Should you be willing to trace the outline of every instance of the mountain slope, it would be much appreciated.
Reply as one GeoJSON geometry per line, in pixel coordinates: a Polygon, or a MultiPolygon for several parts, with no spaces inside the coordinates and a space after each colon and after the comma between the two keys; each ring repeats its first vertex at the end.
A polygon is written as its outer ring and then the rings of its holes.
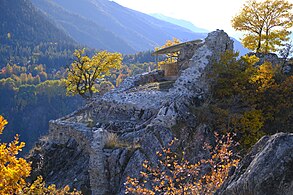
{"type": "Polygon", "coordinates": [[[45,53],[50,47],[52,52],[58,53],[58,52],[75,46],[75,41],[58,28],[39,11],[27,0],[0,0],[0,22],[1,26],[0,31],[0,62],[1,66],[9,62],[12,63],[20,63],[25,64],[31,59],[34,53],[39,53],[37,54],[45,53]]]}
{"type": "Polygon", "coordinates": [[[158,19],[175,24],[182,27],[186,28],[194,32],[199,33],[208,33],[208,30],[201,28],[195,26],[195,25],[188,21],[180,19],[178,19],[170,17],[157,13],[153,14],[149,14],[152,16],[158,19]]]}
{"type": "Polygon", "coordinates": [[[7,33],[10,33],[12,40],[16,42],[26,43],[28,44],[32,43],[45,41],[60,42],[65,41],[69,42],[73,42],[73,40],[62,32],[61,30],[54,26],[51,22],[47,20],[45,16],[35,9],[33,5],[27,0],[1,0],[0,5],[0,20],[1,26],[0,30],[1,40],[2,43],[6,41],[7,33]]]}
{"type": "Polygon", "coordinates": [[[100,48],[108,50],[113,51],[113,47],[114,48],[124,53],[131,52],[136,52],[128,43],[121,39],[111,32],[102,27],[97,23],[73,12],[68,11],[61,6],[56,3],[52,1],[42,0],[32,0],[35,6],[36,6],[42,11],[49,17],[53,20],[55,20],[59,27],[70,34],[72,38],[76,40],[76,41],[89,47],[96,48],[100,48]],[[107,42],[103,40],[112,40],[107,42]]]}
{"type": "Polygon", "coordinates": [[[38,7],[49,16],[73,37],[73,38],[81,43],[86,44],[90,43],[94,48],[103,49],[105,48],[125,53],[130,53],[134,51],[140,51],[154,48],[155,47],[164,44],[166,40],[176,37],[184,41],[201,38],[205,36],[199,33],[194,33],[189,30],[167,22],[159,20],[146,14],[141,13],[124,7],[114,2],[106,0],[40,0],[33,0],[34,5],[38,7]],[[56,12],[57,9],[62,10],[62,14],[56,12]],[[98,38],[99,42],[94,43],[98,38]],[[91,40],[93,36],[96,40],[91,40]],[[124,48],[119,47],[123,44],[124,48]],[[112,43],[116,41],[116,45],[112,43]]]}

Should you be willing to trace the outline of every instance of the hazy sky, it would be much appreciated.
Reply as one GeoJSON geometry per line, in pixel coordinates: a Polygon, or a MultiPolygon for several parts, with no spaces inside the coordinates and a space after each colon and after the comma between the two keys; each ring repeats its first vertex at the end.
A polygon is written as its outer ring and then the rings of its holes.
{"type": "MultiPolygon", "coordinates": [[[[198,27],[204,28],[211,31],[218,29],[223,29],[232,36],[236,36],[235,32],[231,26],[231,20],[234,15],[239,12],[242,6],[247,0],[113,0],[123,6],[128,7],[135,10],[146,13],[160,13],[164,15],[180,19],[188,20],[198,27]]],[[[289,2],[293,3],[293,0],[289,0],[289,2]]]]}

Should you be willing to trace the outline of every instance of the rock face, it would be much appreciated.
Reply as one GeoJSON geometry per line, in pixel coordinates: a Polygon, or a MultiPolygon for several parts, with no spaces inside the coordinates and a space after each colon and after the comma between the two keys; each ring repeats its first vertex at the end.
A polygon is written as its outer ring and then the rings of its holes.
{"type": "Polygon", "coordinates": [[[41,146],[41,150],[32,154],[31,160],[38,166],[38,173],[52,173],[48,176],[43,175],[48,183],[57,183],[60,187],[68,184],[78,189],[86,189],[85,194],[125,194],[124,184],[127,176],[138,177],[142,167],[142,162],[146,160],[155,163],[157,159],[156,152],[167,146],[170,141],[176,136],[179,140],[178,146],[186,151],[191,161],[196,161],[207,155],[202,148],[204,142],[209,142],[212,134],[209,130],[207,125],[198,121],[193,108],[200,106],[206,97],[208,89],[204,75],[206,67],[212,62],[219,59],[221,54],[227,50],[233,50],[233,42],[224,31],[218,30],[209,34],[207,38],[199,45],[193,49],[193,55],[184,53],[189,58],[181,61],[189,62],[188,66],[184,65],[184,68],[180,70],[180,75],[175,82],[166,84],[161,71],[156,71],[128,78],[117,88],[101,97],[97,97],[82,109],[60,119],[50,122],[48,140],[41,145],[49,145],[48,147],[41,146]],[[64,149],[64,154],[60,155],[60,159],[51,172],[46,164],[53,164],[55,159],[49,157],[51,149],[50,144],[58,148],[64,149]],[[126,143],[123,147],[117,143],[117,147],[111,148],[105,148],[108,133],[115,133],[121,142],[126,143]],[[76,152],[70,153],[65,149],[71,140],[74,140],[76,152]],[[73,162],[83,159],[83,165],[73,162]],[[76,171],[78,166],[82,166],[83,171],[76,171]],[[70,178],[74,181],[67,183],[70,178]],[[71,163],[64,163],[70,159],[71,163]],[[79,151],[81,156],[76,156],[79,151]]]}
{"type": "Polygon", "coordinates": [[[265,136],[254,146],[252,150],[239,164],[234,173],[223,185],[221,189],[216,193],[220,195],[262,195],[266,194],[283,195],[293,195],[293,134],[278,133],[272,136],[265,136]]]}

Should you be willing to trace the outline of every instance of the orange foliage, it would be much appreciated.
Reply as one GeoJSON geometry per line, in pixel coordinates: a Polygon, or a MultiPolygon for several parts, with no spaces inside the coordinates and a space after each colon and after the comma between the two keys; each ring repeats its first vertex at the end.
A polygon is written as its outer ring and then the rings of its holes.
{"type": "MultiPolygon", "coordinates": [[[[162,153],[158,152],[157,153],[159,159],[158,166],[154,167],[149,164],[146,160],[143,164],[145,171],[141,173],[141,179],[128,177],[125,185],[127,194],[151,194],[149,195],[159,194],[212,194],[220,187],[227,177],[230,167],[237,166],[239,159],[234,159],[231,147],[233,145],[233,141],[230,135],[224,136],[220,139],[219,135],[215,133],[217,145],[213,148],[207,144],[205,148],[210,150],[211,159],[203,159],[197,163],[193,164],[184,158],[184,152],[181,156],[171,151],[171,148],[163,149],[162,153]],[[209,167],[209,171],[205,170],[209,167]]],[[[171,147],[173,140],[170,145],[171,147]]]]}

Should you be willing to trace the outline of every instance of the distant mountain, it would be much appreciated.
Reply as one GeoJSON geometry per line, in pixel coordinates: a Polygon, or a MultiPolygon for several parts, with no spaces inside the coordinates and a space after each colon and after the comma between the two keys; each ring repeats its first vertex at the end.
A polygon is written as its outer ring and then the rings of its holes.
{"type": "Polygon", "coordinates": [[[250,52],[250,49],[249,51],[246,47],[245,49],[242,44],[240,43],[242,42],[240,42],[236,39],[232,37],[232,39],[234,42],[234,50],[238,52],[239,52],[240,56],[242,56],[250,52]]]}
{"type": "Polygon", "coordinates": [[[158,19],[175,24],[182,27],[186,28],[194,32],[199,33],[208,33],[209,31],[205,29],[197,27],[192,23],[188,21],[180,19],[178,19],[166,16],[158,13],[153,13],[155,14],[149,14],[152,16],[158,19]]]}
{"type": "MultiPolygon", "coordinates": [[[[49,54],[54,52],[55,54],[64,50],[75,47],[75,41],[54,25],[54,22],[49,20],[44,14],[35,8],[29,0],[0,0],[0,26],[1,24],[0,33],[0,67],[9,63],[22,63],[24,64],[32,60],[32,58],[37,58],[41,58],[43,52],[49,54]],[[36,56],[32,55],[36,54],[36,56]]],[[[62,54],[58,54],[58,58],[62,59],[62,54]]],[[[52,54],[51,58],[54,58],[52,54]]]]}
{"type": "Polygon", "coordinates": [[[35,6],[37,7],[53,20],[75,40],[82,44],[84,44],[99,49],[106,49],[112,51],[118,51],[124,53],[131,53],[151,49],[165,43],[165,41],[174,37],[178,38],[183,41],[187,41],[206,37],[201,33],[195,33],[188,29],[160,20],[148,15],[124,7],[112,1],[106,0],[32,0],[35,6]]]}
{"type": "MultiPolygon", "coordinates": [[[[177,25],[184,27],[194,32],[201,32],[204,38],[205,37],[207,36],[208,32],[207,30],[194,26],[191,22],[184,20],[177,19],[162,15],[163,14],[151,14],[151,16],[158,18],[158,19],[166,21],[174,24],[177,25]]],[[[234,43],[234,50],[239,52],[241,56],[244,55],[249,52],[249,50],[243,47],[241,43],[236,39],[232,37],[231,38],[233,39],[234,43]]]]}

